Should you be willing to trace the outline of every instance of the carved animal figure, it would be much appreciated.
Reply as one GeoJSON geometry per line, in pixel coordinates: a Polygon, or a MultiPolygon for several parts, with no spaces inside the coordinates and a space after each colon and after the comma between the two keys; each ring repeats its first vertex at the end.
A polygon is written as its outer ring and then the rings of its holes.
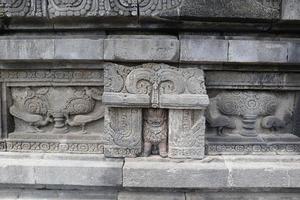
{"type": "Polygon", "coordinates": [[[15,117],[21,119],[26,122],[29,123],[30,126],[27,132],[35,133],[38,132],[43,132],[39,127],[45,126],[54,121],[48,113],[47,116],[44,120],[43,116],[37,114],[33,114],[26,112],[22,111],[15,106],[14,105],[10,107],[10,113],[15,117]]]}
{"type": "Polygon", "coordinates": [[[87,132],[85,128],[85,125],[88,123],[95,121],[104,117],[104,114],[105,110],[104,106],[97,106],[99,107],[95,107],[94,111],[88,114],[84,115],[77,115],[72,118],[74,119],[70,119],[69,115],[67,114],[65,115],[66,119],[66,124],[68,124],[70,126],[81,126],[82,130],[81,131],[82,134],[86,134],[87,132]]]}
{"type": "Polygon", "coordinates": [[[167,111],[162,109],[146,109],[144,113],[144,127],[143,125],[144,131],[143,130],[144,136],[144,152],[145,156],[149,156],[152,152],[153,146],[158,146],[159,154],[162,157],[167,157],[167,140],[168,136],[167,117],[167,111]]]}
{"type": "Polygon", "coordinates": [[[220,136],[224,136],[223,129],[225,128],[234,129],[236,128],[236,124],[235,124],[234,120],[233,120],[228,117],[221,115],[213,119],[211,118],[207,118],[207,120],[212,128],[217,128],[217,134],[220,136]]]}

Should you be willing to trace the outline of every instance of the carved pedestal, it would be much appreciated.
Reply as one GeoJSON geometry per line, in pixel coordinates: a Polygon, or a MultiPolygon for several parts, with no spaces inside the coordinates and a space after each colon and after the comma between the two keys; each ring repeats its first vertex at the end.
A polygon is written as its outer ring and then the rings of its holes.
{"type": "Polygon", "coordinates": [[[190,158],[201,159],[204,155],[204,140],[205,122],[204,111],[209,102],[204,83],[203,71],[195,68],[180,69],[161,64],[147,64],[135,67],[128,67],[111,64],[106,66],[105,73],[105,91],[103,95],[103,101],[109,108],[106,116],[105,125],[105,132],[106,136],[111,138],[109,144],[104,147],[105,156],[116,157],[148,156],[152,154],[158,154],[162,157],[181,158],[190,158]]]}

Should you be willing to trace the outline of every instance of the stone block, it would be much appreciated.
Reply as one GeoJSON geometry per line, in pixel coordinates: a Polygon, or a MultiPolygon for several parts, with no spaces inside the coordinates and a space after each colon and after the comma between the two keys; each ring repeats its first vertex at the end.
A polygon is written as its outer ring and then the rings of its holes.
{"type": "MultiPolygon", "coordinates": [[[[300,63],[300,41],[296,41],[298,42],[291,42],[289,43],[288,54],[288,62],[291,63],[300,63]]],[[[299,5],[300,7],[300,3],[299,1],[299,5]]]]}
{"type": "Polygon", "coordinates": [[[230,40],[229,43],[229,62],[253,63],[286,63],[288,55],[287,54],[288,45],[287,42],[275,41],[269,41],[247,40],[230,40]]]}
{"type": "Polygon", "coordinates": [[[128,62],[132,61],[133,62],[158,61],[175,62],[179,60],[179,41],[174,37],[163,36],[143,37],[132,36],[128,37],[129,36],[119,37],[106,39],[104,43],[104,60],[124,61],[128,62]]]}
{"type": "Polygon", "coordinates": [[[118,196],[118,200],[185,200],[185,196],[184,193],[172,192],[133,192],[120,192],[118,196]]]}
{"type": "Polygon", "coordinates": [[[193,38],[189,38],[191,39],[182,39],[181,42],[181,50],[180,61],[183,62],[191,62],[195,63],[208,62],[227,62],[228,50],[228,42],[227,40],[201,39],[193,38]]]}
{"type": "Polygon", "coordinates": [[[290,200],[297,200],[300,198],[300,194],[296,192],[295,193],[291,192],[286,193],[282,192],[283,193],[277,192],[223,192],[217,191],[219,192],[214,192],[208,193],[210,192],[196,193],[198,192],[192,193],[187,193],[186,196],[186,200],[281,200],[285,199],[290,200]]]}
{"type": "Polygon", "coordinates": [[[1,153],[0,163],[0,169],[1,175],[0,180],[1,184],[11,184],[9,185],[19,184],[26,185],[31,184],[51,186],[55,185],[70,186],[120,186],[122,183],[122,167],[123,163],[122,160],[108,160],[100,156],[76,155],[78,156],[66,155],[52,155],[42,156],[45,154],[26,154],[31,156],[20,158],[19,154],[1,153]]]}
{"type": "Polygon", "coordinates": [[[52,39],[1,39],[0,42],[1,49],[0,52],[0,60],[44,60],[53,59],[54,57],[54,40],[52,39]]]}
{"type": "Polygon", "coordinates": [[[62,60],[103,60],[103,39],[97,39],[79,38],[69,39],[65,38],[67,39],[56,39],[55,42],[55,59],[62,60]]]}
{"type": "Polygon", "coordinates": [[[285,20],[300,20],[300,1],[298,0],[282,0],[282,19],[285,20]]]}
{"type": "Polygon", "coordinates": [[[176,162],[176,161],[160,159],[156,157],[151,157],[149,158],[127,159],[126,158],[125,163],[123,170],[123,187],[152,188],[218,188],[226,186],[228,177],[228,171],[221,159],[214,162],[205,159],[201,161],[180,161],[176,162]]]}

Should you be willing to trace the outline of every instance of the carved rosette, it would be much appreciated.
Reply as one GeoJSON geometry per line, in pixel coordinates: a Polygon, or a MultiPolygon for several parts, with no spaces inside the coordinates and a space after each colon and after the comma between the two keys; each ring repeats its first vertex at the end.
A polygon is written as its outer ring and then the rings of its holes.
{"type": "Polygon", "coordinates": [[[129,135],[131,139],[140,137],[140,142],[138,148],[134,148],[133,144],[124,143],[126,148],[127,152],[121,149],[123,154],[120,154],[120,145],[118,141],[113,141],[112,148],[108,147],[111,157],[126,157],[131,154],[129,150],[134,149],[141,153],[140,149],[143,137],[144,156],[148,156],[153,153],[157,153],[162,157],[183,158],[195,158],[199,159],[203,158],[204,152],[204,136],[205,124],[204,111],[209,102],[204,83],[203,71],[196,68],[181,69],[168,66],[164,64],[146,64],[135,67],[128,67],[112,64],[108,64],[105,69],[105,87],[103,97],[103,101],[109,108],[107,119],[109,119],[105,125],[106,135],[115,135],[111,138],[118,138],[117,136],[129,135]],[[138,120],[132,115],[126,114],[133,109],[137,110],[140,117],[144,120],[138,120]],[[123,115],[118,112],[123,112],[125,123],[121,122],[121,118],[116,116],[123,115]],[[121,124],[131,124],[122,131],[121,124]],[[116,129],[112,129],[112,124],[115,124],[116,129]],[[197,112],[197,117],[194,116],[197,112]]]}

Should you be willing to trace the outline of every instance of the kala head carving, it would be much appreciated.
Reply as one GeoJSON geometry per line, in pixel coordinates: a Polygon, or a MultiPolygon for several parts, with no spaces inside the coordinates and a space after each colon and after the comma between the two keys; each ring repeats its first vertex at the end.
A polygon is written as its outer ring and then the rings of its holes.
{"type": "Polygon", "coordinates": [[[143,125],[144,131],[143,130],[144,136],[144,154],[145,156],[149,156],[152,152],[154,146],[158,147],[159,155],[162,157],[168,157],[167,150],[168,126],[167,125],[167,111],[163,109],[146,109],[144,112],[144,127],[143,125]]]}

